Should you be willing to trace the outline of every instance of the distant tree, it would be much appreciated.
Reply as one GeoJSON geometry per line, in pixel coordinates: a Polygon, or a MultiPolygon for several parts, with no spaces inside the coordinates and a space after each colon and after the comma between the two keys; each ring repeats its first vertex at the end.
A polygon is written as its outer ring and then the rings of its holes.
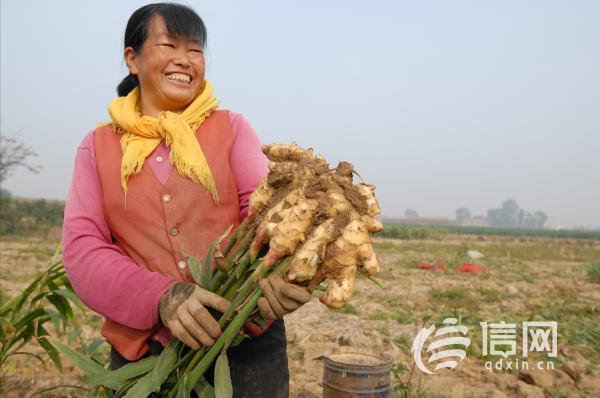
{"type": "Polygon", "coordinates": [[[535,228],[542,229],[548,218],[545,212],[541,211],[536,211],[533,216],[535,223],[535,228]]]}
{"type": "Polygon", "coordinates": [[[536,228],[536,222],[533,215],[529,212],[525,212],[524,220],[522,225],[521,226],[521,227],[533,229],[536,228]]]}
{"type": "Polygon", "coordinates": [[[502,216],[504,220],[503,224],[507,227],[517,227],[519,226],[518,222],[519,214],[520,209],[518,203],[513,199],[508,199],[502,203],[502,216]]]}
{"type": "Polygon", "coordinates": [[[500,208],[492,209],[488,210],[488,217],[487,215],[488,222],[491,226],[506,227],[510,227],[512,228],[521,226],[519,221],[525,217],[524,211],[520,209],[518,203],[513,199],[506,199],[500,208]]]}
{"type": "Polygon", "coordinates": [[[30,147],[21,142],[17,138],[11,137],[7,137],[4,133],[0,133],[0,184],[19,167],[24,167],[35,173],[39,172],[41,166],[33,165],[28,162],[29,158],[37,156],[37,153],[30,147]]]}
{"type": "Polygon", "coordinates": [[[502,209],[489,209],[487,213],[487,220],[489,225],[492,226],[503,226],[504,220],[502,209]]]}
{"type": "Polygon", "coordinates": [[[542,229],[548,218],[544,211],[537,211],[534,213],[526,212],[525,215],[524,220],[521,226],[525,228],[536,229],[542,229]]]}
{"type": "Polygon", "coordinates": [[[517,214],[517,225],[522,226],[524,225],[526,213],[524,209],[519,209],[518,213],[517,214]]]}
{"type": "Polygon", "coordinates": [[[506,199],[500,208],[492,209],[488,210],[487,217],[489,225],[493,226],[515,228],[521,228],[542,229],[547,219],[547,215],[542,211],[538,211],[533,214],[520,208],[515,199],[506,199]]]}
{"type": "Polygon", "coordinates": [[[412,209],[406,209],[404,213],[404,216],[407,218],[414,218],[418,217],[418,212],[412,209]]]}
{"type": "Polygon", "coordinates": [[[469,219],[471,218],[471,214],[467,207],[461,207],[456,210],[456,221],[459,223],[463,223],[464,220],[469,219]]]}

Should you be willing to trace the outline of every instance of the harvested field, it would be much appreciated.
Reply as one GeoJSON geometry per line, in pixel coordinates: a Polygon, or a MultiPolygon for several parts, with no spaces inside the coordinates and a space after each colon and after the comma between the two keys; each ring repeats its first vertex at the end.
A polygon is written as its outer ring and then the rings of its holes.
{"type": "MultiPolygon", "coordinates": [[[[320,357],[338,346],[354,346],[392,353],[394,361],[395,396],[443,397],[484,396],[563,397],[600,396],[600,287],[597,270],[590,265],[600,260],[600,241],[543,238],[449,235],[442,240],[407,240],[376,239],[375,247],[381,260],[382,270],[378,277],[383,289],[365,279],[358,280],[356,293],[350,304],[337,311],[329,310],[315,299],[286,318],[291,391],[293,397],[317,397],[321,395],[322,362],[320,357]],[[469,328],[470,345],[465,359],[453,370],[441,369],[434,375],[427,375],[416,369],[410,352],[413,338],[422,327],[441,322],[446,317],[454,317],[469,328]],[[496,322],[517,323],[517,354],[505,359],[513,362],[513,368],[505,370],[486,370],[485,363],[502,358],[482,355],[482,322],[496,322]],[[543,321],[558,322],[558,356],[554,358],[542,353],[532,353],[523,359],[520,334],[523,321],[543,321]],[[476,275],[452,272],[454,266],[469,260],[467,250],[477,250],[485,255],[478,263],[489,268],[491,272],[476,275]],[[422,261],[445,264],[447,271],[432,271],[416,269],[422,261]],[[545,370],[513,369],[518,358],[519,363],[543,363],[545,370]]],[[[31,238],[3,238],[0,248],[1,259],[0,278],[2,298],[13,296],[47,265],[56,244],[31,238]]],[[[45,366],[32,356],[20,355],[11,358],[3,370],[0,395],[4,397],[27,397],[37,391],[59,385],[83,385],[77,380],[78,372],[64,359],[65,371],[61,375],[48,359],[45,366]]],[[[78,317],[78,326],[60,338],[81,351],[94,349],[99,335],[100,317],[88,311],[78,317]]],[[[36,395],[42,397],[85,396],[85,390],[62,387],[36,395]]],[[[95,349],[97,355],[105,355],[109,347],[104,343],[95,349]]],[[[41,353],[41,349],[31,345],[30,352],[41,353]]]]}

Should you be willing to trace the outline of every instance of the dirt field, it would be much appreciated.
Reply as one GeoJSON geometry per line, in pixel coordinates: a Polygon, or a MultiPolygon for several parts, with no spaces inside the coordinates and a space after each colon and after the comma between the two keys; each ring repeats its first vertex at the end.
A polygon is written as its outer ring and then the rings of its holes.
{"type": "MultiPolygon", "coordinates": [[[[321,397],[323,364],[320,357],[338,346],[355,346],[392,354],[394,361],[395,396],[402,397],[567,397],[600,396],[600,284],[593,283],[588,271],[589,264],[600,259],[600,242],[539,238],[509,238],[466,236],[451,236],[441,241],[405,241],[377,239],[376,248],[382,264],[382,271],[378,276],[382,289],[366,279],[359,279],[352,303],[339,311],[328,310],[316,299],[286,318],[292,397],[321,397]],[[471,342],[465,359],[453,370],[440,369],[435,375],[427,375],[415,368],[411,351],[414,337],[421,328],[440,323],[449,316],[459,319],[460,324],[468,327],[471,342]],[[535,352],[524,358],[521,348],[521,327],[525,321],[556,321],[558,325],[557,357],[535,352]],[[482,322],[503,322],[517,324],[517,353],[506,358],[482,355],[482,322]],[[467,250],[477,250],[486,256],[476,262],[489,268],[490,272],[476,275],[452,272],[453,267],[469,260],[467,250]],[[447,271],[420,270],[416,267],[421,261],[445,264],[447,271]],[[486,362],[494,364],[501,358],[513,363],[513,369],[486,370],[486,362]],[[524,361],[532,366],[523,370],[524,361]],[[534,368],[542,363],[544,370],[534,368]]],[[[59,385],[83,386],[77,379],[78,372],[65,359],[65,371],[61,375],[48,360],[46,367],[30,356],[14,356],[3,370],[0,397],[27,397],[37,391],[59,385]]],[[[0,246],[1,261],[0,278],[2,295],[11,296],[22,289],[35,274],[44,269],[55,246],[35,239],[4,239],[0,246]]],[[[61,339],[84,351],[99,335],[100,318],[89,311],[78,317],[80,326],[61,339]]],[[[36,395],[42,397],[85,396],[85,390],[61,387],[36,395]]],[[[108,347],[104,343],[96,351],[101,355],[105,354],[108,347]]],[[[41,351],[31,346],[32,352],[41,351]]]]}

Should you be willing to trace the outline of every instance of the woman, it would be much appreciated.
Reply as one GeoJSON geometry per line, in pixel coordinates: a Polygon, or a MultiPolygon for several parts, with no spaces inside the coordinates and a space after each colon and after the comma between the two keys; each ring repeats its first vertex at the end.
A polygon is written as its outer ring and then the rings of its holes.
{"type": "MultiPolygon", "coordinates": [[[[204,77],[205,26],[199,16],[190,8],[177,4],[159,3],[145,6],[132,13],[126,28],[124,57],[130,73],[118,86],[119,97],[110,103],[109,112],[112,122],[89,133],[78,148],[72,182],[66,205],[63,231],[64,263],[74,288],[86,305],[106,317],[101,334],[112,344],[111,367],[116,368],[151,354],[157,354],[173,335],[194,349],[212,344],[222,331],[207,309],[224,311],[229,302],[193,284],[186,262],[188,253],[203,259],[210,243],[230,225],[239,223],[247,213],[249,195],[269,171],[256,134],[242,115],[216,109],[218,104],[212,93],[212,86],[204,77]]],[[[276,397],[288,395],[288,377],[285,334],[282,317],[311,298],[307,291],[278,279],[261,281],[265,298],[261,299],[260,310],[268,319],[277,319],[272,325],[228,352],[235,396],[276,397]],[[306,295],[291,302],[288,292],[300,289],[306,295]]]]}

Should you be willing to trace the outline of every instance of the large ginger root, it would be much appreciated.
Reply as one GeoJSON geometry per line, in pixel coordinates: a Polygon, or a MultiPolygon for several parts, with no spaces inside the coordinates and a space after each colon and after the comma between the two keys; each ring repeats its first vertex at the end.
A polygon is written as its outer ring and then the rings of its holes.
{"type": "Polygon", "coordinates": [[[284,256],[292,256],[287,273],[288,280],[298,282],[310,281],[309,287],[317,284],[324,279],[328,280],[327,293],[321,297],[321,301],[333,309],[344,305],[352,295],[357,270],[370,277],[379,271],[379,264],[372,246],[371,234],[382,230],[382,224],[373,218],[380,210],[374,195],[374,186],[362,183],[354,185],[351,180],[355,173],[353,165],[347,162],[340,162],[336,168],[331,170],[322,156],[314,156],[311,148],[306,150],[295,144],[287,145],[273,144],[263,146],[263,151],[271,162],[269,176],[250,198],[250,214],[255,215],[256,235],[248,253],[253,262],[264,244],[268,244],[269,250],[261,261],[268,267],[284,256]]]}

